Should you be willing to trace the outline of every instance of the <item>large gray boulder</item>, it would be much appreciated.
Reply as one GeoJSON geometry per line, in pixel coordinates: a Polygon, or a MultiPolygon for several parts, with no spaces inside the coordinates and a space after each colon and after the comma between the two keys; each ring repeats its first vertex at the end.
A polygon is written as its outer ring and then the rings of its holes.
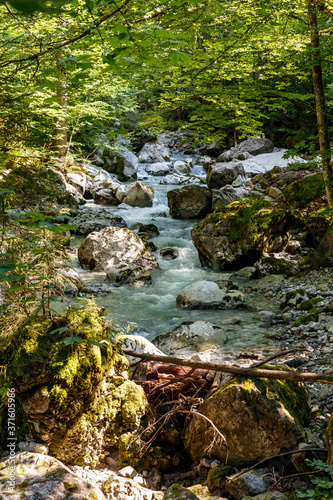
{"type": "Polygon", "coordinates": [[[274,148],[274,144],[270,140],[266,138],[250,138],[243,141],[235,147],[234,147],[218,156],[217,161],[223,162],[230,161],[234,159],[245,160],[251,157],[266,153],[272,153],[274,148]]]}
{"type": "MultiPolygon", "coordinates": [[[[282,448],[291,449],[304,438],[304,426],[308,425],[311,419],[310,399],[308,391],[301,383],[276,380],[244,378],[239,379],[231,378],[199,407],[198,412],[207,417],[217,428],[224,437],[217,438],[210,423],[199,416],[192,419],[185,435],[185,445],[188,452],[194,461],[198,461],[205,456],[218,459],[225,463],[227,460],[229,465],[242,466],[255,463],[268,457],[279,454],[282,448]]],[[[274,369],[291,370],[287,367],[274,366],[274,369]]]]}
{"type": "Polygon", "coordinates": [[[227,205],[233,201],[248,195],[248,191],[242,187],[235,187],[231,185],[227,185],[219,189],[212,189],[212,209],[215,210],[218,206],[223,205],[227,205]]]}
{"type": "Polygon", "coordinates": [[[245,177],[245,172],[242,163],[238,161],[234,161],[232,162],[216,163],[209,166],[207,172],[207,176],[206,180],[208,187],[218,189],[222,187],[230,184],[237,179],[238,175],[239,176],[245,177]]]}
{"type": "Polygon", "coordinates": [[[170,173],[171,168],[169,162],[160,162],[156,163],[150,164],[146,166],[146,172],[151,175],[156,176],[162,176],[170,173]]]}
{"type": "Polygon", "coordinates": [[[262,202],[246,198],[239,202],[234,202],[227,206],[220,206],[214,213],[210,214],[193,228],[191,232],[193,242],[198,251],[201,263],[217,270],[232,269],[253,265],[262,256],[263,252],[281,251],[286,248],[290,237],[289,230],[293,222],[290,212],[268,208],[263,209],[262,202]]]}
{"type": "Polygon", "coordinates": [[[111,176],[108,172],[104,170],[100,170],[95,176],[92,181],[90,185],[89,190],[94,199],[95,204],[101,204],[114,206],[119,204],[119,201],[116,195],[117,190],[121,187],[121,184],[111,176]]]}
{"type": "Polygon", "coordinates": [[[84,195],[86,190],[87,184],[87,177],[85,173],[78,169],[76,170],[71,170],[65,173],[65,177],[67,182],[75,187],[80,194],[84,195]]]}
{"type": "Polygon", "coordinates": [[[165,146],[161,144],[154,142],[147,142],[142,148],[139,153],[138,158],[141,163],[153,163],[162,162],[166,161],[170,159],[170,153],[169,149],[165,146]]]}
{"type": "Polygon", "coordinates": [[[130,478],[126,478],[110,476],[109,479],[104,482],[101,488],[105,496],[106,500],[162,500],[164,496],[162,492],[156,492],[149,489],[140,485],[134,480],[130,478]]]}
{"type": "Polygon", "coordinates": [[[173,171],[181,175],[190,173],[192,169],[191,168],[190,164],[183,161],[175,161],[173,165],[173,171]]]}
{"type": "Polygon", "coordinates": [[[202,218],[211,211],[212,197],[211,191],[206,187],[191,185],[178,189],[170,190],[167,194],[170,213],[173,218],[182,219],[191,219],[202,218]]]}
{"type": "Polygon", "coordinates": [[[203,281],[198,281],[191,284],[182,289],[178,295],[176,301],[178,307],[189,309],[234,309],[243,305],[244,299],[243,294],[237,290],[229,290],[221,289],[217,283],[210,281],[201,280],[203,281]]]}
{"type": "Polygon", "coordinates": [[[142,267],[145,271],[159,267],[155,258],[147,249],[144,242],[137,234],[125,228],[108,227],[100,231],[91,233],[83,242],[79,248],[78,252],[78,256],[80,263],[83,268],[97,271],[104,271],[110,267],[130,264],[142,267]]]}
{"type": "Polygon", "coordinates": [[[119,180],[124,181],[137,180],[137,173],[138,165],[139,161],[135,154],[123,146],[121,146],[118,150],[104,149],[103,153],[104,167],[105,170],[118,176],[119,180]]]}
{"type": "Polygon", "coordinates": [[[213,344],[227,343],[227,337],[224,331],[221,327],[207,321],[197,320],[199,321],[188,322],[186,321],[173,330],[159,335],[154,339],[153,343],[160,349],[170,354],[176,352],[178,356],[190,357],[197,353],[204,352],[208,343],[213,344]]]}
{"type": "Polygon", "coordinates": [[[120,203],[124,203],[131,206],[144,207],[151,207],[153,204],[154,190],[140,181],[136,181],[128,186],[122,186],[116,191],[116,196],[120,203]]]}
{"type": "Polygon", "coordinates": [[[40,453],[24,452],[16,455],[14,459],[17,472],[13,476],[12,469],[12,458],[8,458],[0,463],[0,500],[39,500],[54,499],[63,500],[67,499],[76,500],[85,500],[89,499],[100,500],[106,500],[106,498],[100,489],[94,486],[89,482],[79,477],[57,459],[40,453]],[[11,487],[11,476],[16,487],[11,487]]]}
{"type": "Polygon", "coordinates": [[[126,223],[122,217],[113,215],[104,209],[96,210],[88,209],[81,212],[71,221],[71,225],[75,227],[74,233],[85,236],[93,232],[97,232],[109,226],[126,228],[127,227],[126,223]]]}

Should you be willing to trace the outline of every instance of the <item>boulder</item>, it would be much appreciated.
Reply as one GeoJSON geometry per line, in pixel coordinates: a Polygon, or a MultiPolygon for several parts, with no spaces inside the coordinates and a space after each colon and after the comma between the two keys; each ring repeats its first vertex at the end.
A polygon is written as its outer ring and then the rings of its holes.
{"type": "Polygon", "coordinates": [[[179,252],[177,249],[169,247],[167,247],[162,249],[161,248],[160,253],[161,257],[165,260],[173,260],[177,258],[179,254],[179,252]]]}
{"type": "MultiPolygon", "coordinates": [[[[302,383],[276,380],[243,378],[241,379],[231,378],[217,391],[212,395],[198,408],[199,412],[211,420],[224,437],[214,441],[212,427],[205,419],[198,417],[192,419],[186,431],[185,438],[185,447],[193,460],[197,461],[204,457],[215,458],[234,466],[241,466],[255,463],[268,457],[279,454],[282,448],[290,449],[303,439],[304,432],[303,427],[309,424],[311,417],[310,400],[308,391],[302,383]]],[[[291,370],[287,367],[274,366],[274,369],[291,370]]]]}
{"type": "Polygon", "coordinates": [[[108,227],[98,232],[94,232],[87,236],[81,245],[78,250],[78,256],[80,263],[83,268],[97,271],[105,271],[108,267],[130,264],[141,267],[146,271],[152,269],[157,268],[158,264],[153,254],[146,250],[145,244],[141,238],[133,232],[125,228],[108,227]]]}
{"type": "Polygon", "coordinates": [[[89,188],[89,191],[93,197],[95,204],[102,204],[114,206],[119,204],[119,201],[116,195],[117,190],[120,188],[121,184],[117,181],[113,179],[109,173],[104,170],[100,170],[93,179],[89,188]]]}
{"type": "Polygon", "coordinates": [[[71,195],[72,195],[75,200],[78,204],[78,205],[82,205],[86,204],[86,201],[82,194],[71,184],[66,182],[66,192],[71,195]]]}
{"type": "Polygon", "coordinates": [[[165,146],[161,144],[154,142],[147,142],[142,148],[139,153],[138,158],[141,163],[153,163],[162,162],[166,161],[170,159],[170,153],[169,149],[165,146]]]}
{"type": "Polygon", "coordinates": [[[324,180],[322,174],[317,173],[308,175],[296,180],[288,185],[283,191],[283,196],[287,203],[295,207],[305,205],[310,201],[322,196],[325,195],[325,185],[324,180]]]}
{"type": "Polygon", "coordinates": [[[164,185],[168,185],[197,184],[205,184],[203,180],[200,178],[195,176],[187,175],[182,175],[174,173],[175,174],[166,175],[165,178],[161,179],[160,184],[164,185]]]}
{"type": "Polygon", "coordinates": [[[137,176],[138,163],[139,161],[135,154],[123,146],[121,146],[118,150],[104,149],[103,155],[104,165],[104,169],[109,172],[116,174],[121,181],[125,181],[136,180],[137,176]]]}
{"type": "Polygon", "coordinates": [[[151,175],[156,176],[163,176],[170,173],[170,166],[169,162],[161,162],[157,163],[154,163],[146,166],[146,172],[151,175]]]}
{"type": "Polygon", "coordinates": [[[158,348],[170,354],[176,352],[178,357],[181,349],[181,356],[190,356],[204,350],[208,339],[220,344],[227,342],[227,337],[222,328],[210,322],[198,320],[199,321],[186,321],[170,332],[168,332],[158,335],[153,342],[158,348]]]}
{"type": "Polygon", "coordinates": [[[221,153],[223,149],[221,144],[219,141],[215,141],[209,145],[208,146],[205,151],[205,154],[210,157],[215,158],[217,158],[221,153]]]}
{"type": "Polygon", "coordinates": [[[242,200],[233,202],[227,206],[220,206],[214,213],[209,215],[192,229],[191,233],[193,242],[198,251],[200,260],[203,265],[207,265],[217,270],[233,269],[252,265],[262,256],[263,252],[270,252],[274,248],[275,252],[284,250],[289,241],[289,230],[292,225],[293,220],[290,213],[282,209],[268,208],[265,202],[244,197],[242,200]]]}
{"type": "Polygon", "coordinates": [[[273,479],[267,475],[267,469],[261,473],[258,471],[249,471],[234,479],[230,478],[226,483],[226,491],[236,500],[243,500],[244,496],[248,496],[252,497],[258,494],[265,492],[273,483],[273,479]]]}
{"type": "Polygon", "coordinates": [[[73,231],[77,234],[85,236],[93,232],[97,232],[107,227],[118,227],[125,228],[127,227],[126,223],[122,217],[113,215],[105,209],[101,209],[97,211],[90,209],[82,211],[71,221],[71,226],[74,226],[75,230],[73,231]]]}
{"type": "Polygon", "coordinates": [[[218,189],[222,187],[230,184],[234,181],[240,176],[245,177],[245,172],[242,163],[238,161],[231,161],[233,162],[216,163],[209,166],[207,170],[207,176],[206,180],[208,187],[218,189]]]}
{"type": "Polygon", "coordinates": [[[111,476],[102,484],[101,489],[105,496],[106,500],[163,500],[163,494],[151,490],[146,487],[141,486],[138,482],[132,479],[128,478],[116,477],[111,476]]]}
{"type": "Polygon", "coordinates": [[[96,500],[107,500],[101,490],[84,479],[80,478],[57,459],[43,454],[27,452],[17,454],[14,458],[6,459],[0,463],[0,500],[25,500],[32,499],[36,500],[57,499],[65,499],[70,498],[74,500],[85,500],[89,498],[96,500]],[[12,468],[14,464],[19,472],[13,475],[15,487],[11,487],[11,480],[12,468]]]}
{"type": "Polygon", "coordinates": [[[171,486],[168,489],[165,494],[164,499],[165,500],[199,500],[199,497],[197,496],[192,492],[191,491],[180,484],[175,483],[171,486]]]}
{"type": "Polygon", "coordinates": [[[215,210],[218,206],[223,205],[227,205],[236,200],[243,197],[248,195],[248,191],[241,187],[235,187],[231,185],[227,185],[219,189],[212,189],[212,209],[215,210]]]}
{"type": "Polygon", "coordinates": [[[259,278],[264,277],[270,275],[279,275],[292,276],[297,275],[300,271],[299,265],[293,260],[289,259],[282,255],[277,254],[275,255],[265,256],[255,263],[254,266],[257,270],[257,274],[259,278]]]}
{"type": "Polygon", "coordinates": [[[15,210],[34,211],[41,211],[49,215],[59,215],[59,213],[67,213],[77,209],[79,204],[74,195],[67,190],[67,185],[61,173],[56,171],[51,168],[40,167],[40,168],[30,165],[26,165],[15,168],[4,174],[0,181],[0,189],[14,188],[14,196],[8,200],[9,208],[15,208],[15,210]]]}
{"type": "Polygon", "coordinates": [[[187,174],[191,172],[191,166],[187,163],[183,161],[175,161],[173,165],[173,171],[179,174],[187,174]]]}
{"type": "Polygon", "coordinates": [[[223,153],[217,158],[217,161],[225,162],[226,161],[230,161],[234,159],[245,160],[253,156],[268,153],[272,153],[274,148],[273,143],[269,139],[265,138],[249,138],[238,145],[223,153]]]}
{"type": "Polygon", "coordinates": [[[140,207],[151,207],[153,204],[154,191],[153,188],[147,186],[140,181],[136,181],[136,182],[126,187],[117,190],[117,197],[120,203],[124,203],[133,207],[135,206],[140,207]]]}
{"type": "Polygon", "coordinates": [[[195,282],[182,289],[178,295],[176,301],[178,307],[189,309],[234,309],[238,307],[241,307],[244,301],[244,297],[241,292],[233,290],[222,290],[217,283],[210,281],[203,281],[205,280],[195,282]]]}
{"type": "Polygon", "coordinates": [[[65,173],[65,177],[67,182],[74,186],[81,195],[84,195],[86,190],[87,181],[87,177],[85,173],[79,170],[72,170],[65,173]]]}
{"type": "Polygon", "coordinates": [[[201,218],[208,214],[211,210],[212,198],[211,192],[208,188],[194,185],[186,186],[182,188],[171,190],[167,194],[171,217],[179,219],[190,219],[201,218]]]}
{"type": "Polygon", "coordinates": [[[107,280],[111,281],[115,286],[119,286],[123,285],[128,284],[138,287],[146,286],[152,284],[152,280],[151,276],[143,267],[139,266],[135,266],[131,264],[119,264],[117,265],[108,267],[106,270],[106,276],[107,280]]]}
{"type": "Polygon", "coordinates": [[[138,230],[137,234],[144,240],[146,241],[152,238],[156,237],[160,234],[158,229],[157,226],[151,223],[149,224],[136,223],[133,227],[133,229],[138,230]]]}
{"type": "MultiPolygon", "coordinates": [[[[105,321],[105,311],[88,302],[81,309],[68,311],[64,316],[54,316],[50,318],[32,317],[23,325],[11,332],[14,346],[7,347],[6,355],[11,355],[11,362],[6,371],[12,387],[16,388],[16,424],[22,441],[30,441],[34,435],[34,441],[47,444],[50,454],[68,465],[97,465],[106,451],[112,447],[117,449],[122,435],[136,430],[140,424],[140,420],[146,409],[146,402],[144,390],[128,379],[128,362],[117,349],[111,339],[115,332],[105,321]]],[[[3,418],[0,422],[0,447],[7,438],[4,430],[7,425],[3,418]]],[[[3,356],[0,352],[0,361],[3,365],[3,356]]]]}

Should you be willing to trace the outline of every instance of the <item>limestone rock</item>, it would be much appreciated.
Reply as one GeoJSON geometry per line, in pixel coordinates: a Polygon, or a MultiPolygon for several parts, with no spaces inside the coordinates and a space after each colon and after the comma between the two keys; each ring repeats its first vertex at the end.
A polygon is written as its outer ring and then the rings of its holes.
{"type": "Polygon", "coordinates": [[[112,282],[115,286],[119,286],[123,285],[128,284],[138,287],[147,286],[152,284],[152,280],[151,276],[143,267],[139,266],[134,266],[131,264],[119,264],[115,266],[111,266],[106,269],[106,279],[112,282]]]}
{"type": "Polygon", "coordinates": [[[183,161],[175,161],[173,165],[173,171],[179,174],[187,174],[191,172],[191,168],[189,164],[183,161]]]}
{"type": "Polygon", "coordinates": [[[72,185],[78,190],[81,195],[84,195],[86,190],[87,182],[87,177],[85,173],[79,170],[73,170],[66,172],[65,177],[67,182],[68,182],[72,185]]]}
{"type": "Polygon", "coordinates": [[[161,144],[154,142],[147,142],[142,148],[139,153],[138,158],[140,162],[145,163],[153,163],[162,162],[166,161],[170,159],[170,154],[169,149],[165,146],[161,144]]]}
{"type": "Polygon", "coordinates": [[[272,484],[273,480],[266,477],[258,472],[249,471],[243,474],[234,480],[230,480],[226,482],[226,491],[232,495],[236,500],[242,500],[247,494],[251,497],[258,494],[265,492],[272,484]]]}
{"type": "Polygon", "coordinates": [[[232,202],[240,198],[248,195],[248,191],[241,187],[235,187],[230,185],[226,185],[219,189],[212,189],[212,209],[215,210],[218,206],[223,205],[227,205],[232,202]]]}
{"type": "Polygon", "coordinates": [[[207,340],[211,339],[217,343],[221,344],[227,342],[227,337],[222,328],[210,322],[198,320],[200,321],[186,321],[170,332],[168,332],[158,335],[153,342],[158,348],[168,353],[175,352],[179,355],[179,350],[182,349],[182,355],[185,355],[183,351],[185,346],[186,352],[191,351],[191,353],[200,352],[202,343],[204,345],[207,340]]]}
{"type": "Polygon", "coordinates": [[[211,192],[208,188],[192,185],[177,189],[172,190],[167,193],[168,199],[168,204],[170,209],[171,217],[179,219],[186,219],[201,218],[208,214],[211,210],[212,197],[211,192]]]}
{"type": "Polygon", "coordinates": [[[75,227],[75,233],[85,236],[93,232],[97,232],[107,227],[114,227],[127,228],[126,223],[122,217],[113,215],[104,209],[97,210],[85,210],[81,212],[71,221],[71,225],[75,227]]]}
{"type": "Polygon", "coordinates": [[[112,266],[133,264],[135,266],[140,266],[145,270],[153,269],[158,267],[155,257],[147,250],[143,241],[138,235],[127,229],[123,228],[108,227],[100,231],[92,233],[86,238],[79,248],[78,252],[78,256],[80,263],[83,268],[97,271],[102,271],[112,266]]]}
{"type": "Polygon", "coordinates": [[[25,452],[15,455],[15,464],[19,473],[16,473],[15,478],[16,487],[12,490],[10,487],[10,477],[12,463],[10,459],[0,462],[0,500],[25,500],[32,499],[36,500],[57,499],[87,500],[89,498],[96,500],[106,500],[106,498],[100,489],[94,486],[90,483],[80,478],[73,473],[58,460],[55,458],[37,453],[25,452]]]}
{"type": "Polygon", "coordinates": [[[154,193],[153,188],[147,186],[140,181],[136,181],[136,182],[126,187],[121,191],[118,188],[117,193],[117,197],[121,203],[124,203],[133,207],[150,207],[153,205],[153,201],[154,193]]]}
{"type": "Polygon", "coordinates": [[[258,277],[263,277],[269,275],[276,274],[288,276],[293,276],[299,274],[300,270],[298,263],[292,260],[283,257],[277,253],[276,256],[272,255],[263,257],[258,261],[254,265],[257,271],[258,277]]]}
{"type": "Polygon", "coordinates": [[[178,307],[189,309],[234,309],[241,306],[244,301],[244,297],[241,292],[233,290],[222,290],[216,282],[202,280],[195,282],[182,289],[178,295],[176,301],[178,307]]]}
{"type": "Polygon", "coordinates": [[[228,445],[221,440],[211,448],[213,440],[213,432],[211,426],[203,418],[192,418],[185,436],[185,445],[188,452],[195,462],[205,456],[205,450],[209,449],[209,456],[225,462],[228,454],[228,464],[237,466],[251,464],[279,453],[282,448],[290,448],[296,445],[302,438],[303,432],[302,427],[310,422],[309,392],[302,384],[293,382],[283,382],[276,380],[243,378],[242,380],[232,379],[228,381],[199,407],[198,411],[210,419],[223,435],[228,445]]]}
{"type": "Polygon", "coordinates": [[[161,257],[165,260],[173,260],[177,258],[179,254],[178,250],[174,248],[171,248],[167,247],[162,249],[161,248],[160,253],[161,257]]]}
{"type": "Polygon", "coordinates": [[[292,224],[292,219],[289,213],[282,210],[277,210],[270,208],[261,209],[265,202],[246,198],[240,202],[236,201],[225,207],[221,206],[214,213],[209,215],[192,229],[191,233],[193,242],[198,251],[200,260],[203,265],[207,265],[217,270],[230,269],[245,266],[251,266],[262,256],[263,252],[278,251],[282,251],[287,246],[289,239],[289,229],[292,224]]]}
{"type": "Polygon", "coordinates": [[[206,155],[213,158],[217,158],[221,153],[223,149],[220,142],[219,141],[215,141],[207,146],[205,153],[206,155]]]}
{"type": "Polygon", "coordinates": [[[195,184],[199,185],[200,184],[205,184],[203,180],[200,178],[195,176],[187,175],[180,175],[182,174],[172,173],[174,174],[166,175],[162,180],[161,178],[160,184],[165,185],[186,185],[191,184],[191,185],[195,184]]]}
{"type": "Polygon", "coordinates": [[[164,499],[165,500],[199,500],[199,498],[193,493],[188,489],[181,485],[176,483],[169,487],[165,494],[164,499]]]}
{"type": "Polygon", "coordinates": [[[206,180],[208,187],[218,189],[224,186],[231,184],[239,176],[245,177],[245,172],[241,162],[235,161],[231,161],[233,162],[216,163],[209,166],[207,172],[207,178],[206,180]]]}
{"type": "Polygon", "coordinates": [[[104,167],[105,170],[118,176],[119,180],[124,181],[136,180],[137,176],[138,163],[139,161],[135,154],[126,148],[122,146],[117,150],[105,149],[103,153],[104,167]]]}
{"type": "Polygon", "coordinates": [[[220,155],[217,160],[220,161],[230,161],[234,159],[245,160],[250,157],[266,153],[270,153],[273,152],[274,146],[270,140],[266,138],[250,138],[243,141],[235,147],[234,147],[220,155]]]}
{"type": "Polygon", "coordinates": [[[111,476],[108,480],[104,482],[101,488],[105,496],[106,500],[162,500],[161,493],[155,492],[139,485],[137,481],[129,478],[113,477],[111,476]]]}
{"type": "Polygon", "coordinates": [[[170,166],[169,162],[157,162],[159,163],[154,163],[146,166],[146,172],[151,175],[156,176],[162,176],[170,173],[170,166]]]}

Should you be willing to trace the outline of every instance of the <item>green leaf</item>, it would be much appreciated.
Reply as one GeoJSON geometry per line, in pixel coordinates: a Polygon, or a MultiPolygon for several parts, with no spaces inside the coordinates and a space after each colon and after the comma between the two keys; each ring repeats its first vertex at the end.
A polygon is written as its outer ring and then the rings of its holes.
{"type": "Polygon", "coordinates": [[[64,331],[68,331],[70,329],[67,327],[61,327],[59,328],[58,328],[49,332],[50,334],[61,333],[59,334],[66,332],[64,331]]]}
{"type": "Polygon", "coordinates": [[[75,344],[73,343],[78,343],[82,342],[82,338],[80,337],[67,337],[63,339],[60,342],[65,344],[67,346],[75,344]]]}
{"type": "Polygon", "coordinates": [[[89,340],[88,343],[88,345],[95,345],[101,347],[106,347],[111,344],[106,340],[103,340],[100,342],[92,340],[89,340]]]}

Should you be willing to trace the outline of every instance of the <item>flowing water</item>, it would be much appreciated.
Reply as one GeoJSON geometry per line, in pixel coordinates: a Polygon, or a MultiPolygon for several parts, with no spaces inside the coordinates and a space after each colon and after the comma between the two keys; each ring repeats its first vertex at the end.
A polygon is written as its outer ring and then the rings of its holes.
{"type": "MultiPolygon", "coordinates": [[[[111,213],[122,216],[130,230],[138,221],[144,224],[153,223],[158,227],[160,235],[152,240],[158,249],[171,246],[179,251],[179,256],[174,260],[164,260],[156,250],[155,255],[161,269],[152,272],[152,285],[140,288],[128,285],[112,288],[112,292],[96,298],[97,305],[106,307],[114,320],[124,327],[131,322],[134,331],[151,340],[159,334],[173,329],[185,321],[204,320],[223,326],[228,338],[228,343],[220,347],[226,353],[245,351],[264,351],[273,347],[272,341],[264,335],[264,330],[259,326],[257,313],[245,309],[229,310],[189,310],[176,308],[176,298],[181,289],[189,284],[199,280],[211,280],[228,279],[231,273],[218,272],[202,267],[191,239],[190,231],[197,221],[179,220],[170,218],[167,200],[167,191],[183,186],[163,185],[159,183],[162,177],[151,176],[146,173],[144,164],[139,165],[138,179],[154,188],[154,200],[153,207],[145,208],[120,209],[116,207],[104,207],[111,213]],[[241,323],[236,325],[224,325],[224,321],[237,315],[242,319],[241,323]]],[[[103,275],[82,270],[77,262],[76,268],[87,283],[105,279],[103,275]]],[[[205,173],[203,167],[195,166],[192,173],[205,179],[205,173]]],[[[264,298],[260,298],[261,309],[273,309],[272,304],[264,298]]],[[[185,155],[176,155],[171,160],[186,159],[185,155]]],[[[244,286],[244,282],[239,282],[240,290],[244,286]]]]}

